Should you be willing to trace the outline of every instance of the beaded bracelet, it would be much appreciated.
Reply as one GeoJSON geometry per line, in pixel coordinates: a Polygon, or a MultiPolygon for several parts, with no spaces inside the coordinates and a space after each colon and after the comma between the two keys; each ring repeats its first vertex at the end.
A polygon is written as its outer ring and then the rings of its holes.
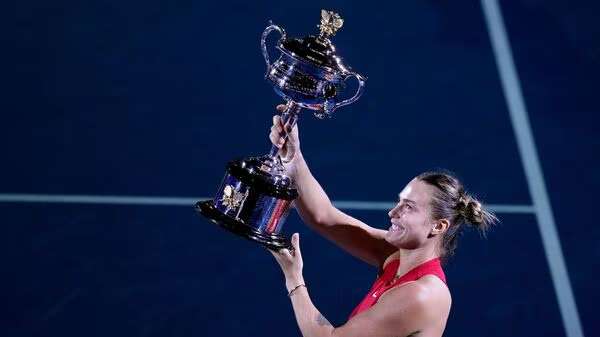
{"type": "Polygon", "coordinates": [[[288,297],[292,297],[291,296],[295,290],[296,291],[299,288],[303,286],[304,287],[306,288],[306,285],[305,284],[301,284],[297,286],[290,291],[289,290],[288,297]]]}

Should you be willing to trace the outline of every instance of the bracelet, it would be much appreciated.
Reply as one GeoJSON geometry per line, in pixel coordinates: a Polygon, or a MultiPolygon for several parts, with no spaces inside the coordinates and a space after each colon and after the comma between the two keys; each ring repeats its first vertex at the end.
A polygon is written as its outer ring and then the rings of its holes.
{"type": "Polygon", "coordinates": [[[305,284],[301,284],[297,286],[290,291],[289,290],[288,297],[291,297],[294,291],[295,291],[299,288],[301,287],[305,287],[306,289],[306,285],[305,284]]]}

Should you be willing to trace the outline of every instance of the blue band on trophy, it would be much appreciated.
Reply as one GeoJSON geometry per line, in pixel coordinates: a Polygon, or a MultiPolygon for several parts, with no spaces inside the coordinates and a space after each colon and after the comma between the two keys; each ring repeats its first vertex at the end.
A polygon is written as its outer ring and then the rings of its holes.
{"type": "Polygon", "coordinates": [[[267,234],[278,234],[289,212],[292,201],[288,200],[279,199],[269,196],[261,196],[257,202],[249,223],[253,227],[258,230],[267,234]]]}

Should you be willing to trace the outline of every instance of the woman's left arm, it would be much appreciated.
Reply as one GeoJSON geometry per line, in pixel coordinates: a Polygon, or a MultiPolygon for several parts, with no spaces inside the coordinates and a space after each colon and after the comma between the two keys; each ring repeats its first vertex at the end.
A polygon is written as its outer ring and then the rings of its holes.
{"type": "Polygon", "coordinates": [[[331,324],[319,311],[314,305],[310,297],[306,287],[300,287],[290,296],[296,320],[301,332],[304,337],[328,337],[333,336],[334,328],[331,324]]]}
{"type": "Polygon", "coordinates": [[[302,273],[303,263],[299,242],[299,233],[294,233],[291,238],[293,249],[292,253],[287,249],[282,249],[278,251],[269,250],[273,255],[282,269],[285,277],[287,291],[291,300],[296,319],[301,332],[304,337],[328,337],[332,336],[334,328],[315,306],[310,298],[302,273]]]}
{"type": "Polygon", "coordinates": [[[299,236],[296,232],[292,237],[293,253],[286,249],[271,252],[282,269],[286,280],[286,287],[290,297],[297,322],[303,337],[326,337],[397,336],[405,336],[422,331],[419,327],[432,318],[431,314],[437,311],[435,303],[437,301],[428,289],[416,281],[388,291],[375,306],[368,310],[355,316],[342,326],[335,328],[329,322],[314,305],[305,286],[302,273],[303,263],[299,243],[299,236]]]}

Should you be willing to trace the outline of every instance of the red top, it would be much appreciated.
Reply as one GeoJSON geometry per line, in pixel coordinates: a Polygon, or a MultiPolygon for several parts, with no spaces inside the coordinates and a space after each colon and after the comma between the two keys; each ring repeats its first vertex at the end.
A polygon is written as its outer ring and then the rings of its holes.
{"type": "Polygon", "coordinates": [[[349,317],[349,319],[361,312],[370,308],[375,305],[384,292],[392,288],[408,282],[417,280],[426,275],[434,275],[441,279],[445,284],[446,281],[445,275],[441,267],[440,258],[434,258],[419,265],[409,271],[401,277],[395,280],[393,280],[398,269],[400,261],[399,259],[395,259],[389,262],[385,267],[382,274],[376,279],[372,287],[366,296],[352,312],[349,317]]]}

